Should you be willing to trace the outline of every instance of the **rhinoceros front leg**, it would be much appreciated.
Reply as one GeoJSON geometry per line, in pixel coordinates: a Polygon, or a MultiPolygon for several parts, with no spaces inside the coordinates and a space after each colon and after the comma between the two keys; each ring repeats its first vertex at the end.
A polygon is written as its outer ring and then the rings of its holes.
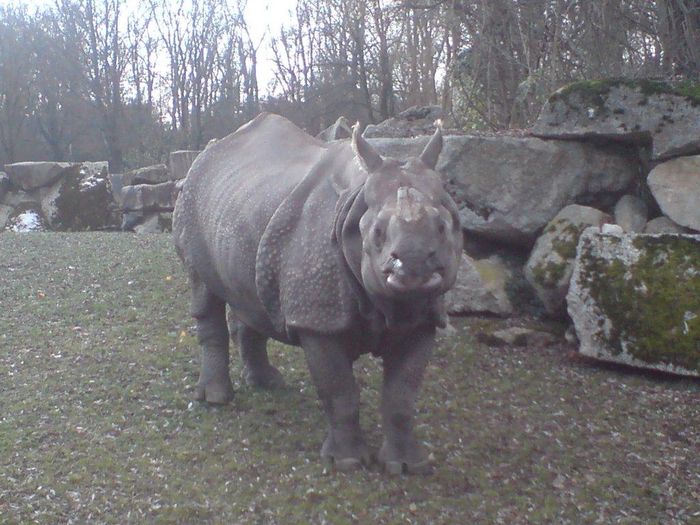
{"type": "Polygon", "coordinates": [[[382,393],[381,412],[384,434],[384,441],[377,457],[387,472],[392,474],[411,473],[429,473],[431,469],[427,456],[413,434],[414,420],[414,405],[421,386],[423,375],[431,354],[434,343],[434,330],[431,329],[412,334],[390,348],[383,358],[384,380],[382,393]]]}
{"type": "Polygon", "coordinates": [[[346,346],[335,337],[315,335],[302,335],[301,344],[304,349],[309,369],[327,418],[329,429],[321,450],[321,455],[324,460],[331,462],[337,470],[353,470],[363,464],[368,465],[370,461],[370,455],[362,434],[359,419],[359,390],[353,374],[351,355],[346,346]]]}
{"type": "Polygon", "coordinates": [[[195,391],[195,400],[218,404],[226,403],[233,399],[234,393],[229,374],[229,333],[226,322],[226,303],[210,292],[202,282],[194,275],[190,275],[190,282],[192,289],[192,304],[191,313],[196,320],[198,341],[201,347],[201,366],[199,379],[195,391]]]}
{"type": "Polygon", "coordinates": [[[237,332],[238,345],[243,366],[242,371],[242,376],[248,385],[259,388],[268,389],[282,388],[285,384],[282,375],[275,367],[270,364],[266,346],[268,338],[244,324],[239,322],[237,332]]]}

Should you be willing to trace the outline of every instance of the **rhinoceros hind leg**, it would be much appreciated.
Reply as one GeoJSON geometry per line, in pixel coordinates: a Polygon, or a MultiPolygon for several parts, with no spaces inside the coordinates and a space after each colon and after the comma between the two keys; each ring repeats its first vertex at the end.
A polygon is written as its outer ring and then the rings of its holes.
{"type": "Polygon", "coordinates": [[[239,322],[237,332],[238,344],[243,365],[242,370],[242,376],[244,380],[248,385],[256,388],[269,389],[274,389],[283,388],[285,384],[282,374],[269,362],[266,345],[268,337],[239,322]]]}
{"type": "Polygon", "coordinates": [[[371,456],[362,435],[359,419],[359,388],[355,381],[352,368],[352,360],[341,342],[337,338],[315,335],[302,336],[302,343],[310,371],[329,423],[328,433],[321,450],[321,457],[327,463],[332,464],[335,469],[341,471],[349,471],[371,463],[371,456]]]}
{"type": "Polygon", "coordinates": [[[196,320],[198,341],[201,347],[201,366],[199,380],[195,390],[194,399],[216,404],[223,404],[233,400],[234,393],[229,374],[229,334],[226,322],[225,302],[211,293],[195,274],[191,272],[190,281],[192,289],[192,302],[191,313],[196,320]]]}

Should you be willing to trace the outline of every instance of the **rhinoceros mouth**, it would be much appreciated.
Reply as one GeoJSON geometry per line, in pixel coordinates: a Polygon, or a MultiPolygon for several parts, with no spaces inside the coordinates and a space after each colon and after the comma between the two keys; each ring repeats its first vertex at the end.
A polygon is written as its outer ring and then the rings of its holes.
{"type": "Polygon", "coordinates": [[[399,293],[423,293],[435,291],[442,285],[443,277],[439,272],[435,272],[426,277],[409,275],[402,275],[392,272],[387,275],[386,280],[387,286],[391,291],[399,293]]]}

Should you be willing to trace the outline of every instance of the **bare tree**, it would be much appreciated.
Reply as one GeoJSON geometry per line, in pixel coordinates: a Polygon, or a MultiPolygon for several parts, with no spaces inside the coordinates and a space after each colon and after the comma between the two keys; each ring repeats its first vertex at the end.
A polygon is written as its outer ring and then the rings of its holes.
{"type": "Polygon", "coordinates": [[[78,58],[83,67],[82,72],[86,93],[99,115],[99,128],[107,149],[111,170],[118,172],[124,168],[122,142],[123,86],[124,76],[127,65],[123,40],[123,34],[120,28],[120,17],[123,0],[57,0],[56,8],[61,31],[68,51],[78,58]]]}
{"type": "Polygon", "coordinates": [[[17,160],[20,136],[27,122],[33,100],[32,85],[33,69],[32,28],[25,8],[0,7],[0,143],[2,147],[4,159],[8,162],[13,162],[17,160]]]}

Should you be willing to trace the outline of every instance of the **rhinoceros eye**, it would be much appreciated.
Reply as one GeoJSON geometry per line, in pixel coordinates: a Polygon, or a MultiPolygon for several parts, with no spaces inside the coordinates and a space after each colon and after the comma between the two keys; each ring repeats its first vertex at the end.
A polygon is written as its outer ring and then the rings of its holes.
{"type": "Polygon", "coordinates": [[[438,226],[438,231],[440,234],[444,234],[445,232],[445,224],[442,222],[440,222],[438,226]]]}

